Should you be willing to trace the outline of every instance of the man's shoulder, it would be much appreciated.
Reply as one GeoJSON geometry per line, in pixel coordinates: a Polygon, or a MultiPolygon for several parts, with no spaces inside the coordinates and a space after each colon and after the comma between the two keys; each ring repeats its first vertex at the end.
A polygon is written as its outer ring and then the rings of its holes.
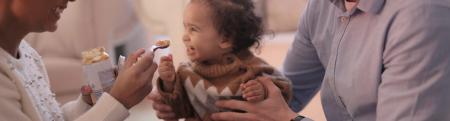
{"type": "MultiPolygon", "coordinates": [[[[390,18],[392,23],[391,25],[397,27],[391,27],[391,29],[402,28],[401,26],[407,26],[412,25],[416,28],[423,28],[416,30],[432,29],[436,29],[437,26],[441,28],[444,26],[448,26],[450,23],[446,22],[450,16],[450,0],[410,0],[406,1],[400,0],[393,0],[391,1],[387,0],[384,10],[389,12],[390,18]]],[[[415,29],[405,29],[409,31],[415,29]]]]}
{"type": "Polygon", "coordinates": [[[428,14],[435,13],[437,12],[442,13],[446,12],[447,13],[442,15],[446,15],[450,16],[450,14],[448,14],[448,11],[450,11],[450,0],[406,0],[408,1],[400,0],[386,0],[386,6],[385,4],[386,9],[390,9],[390,11],[394,11],[401,15],[406,14],[412,15],[419,14],[428,14]],[[443,9],[441,8],[445,8],[448,10],[443,9]]]}

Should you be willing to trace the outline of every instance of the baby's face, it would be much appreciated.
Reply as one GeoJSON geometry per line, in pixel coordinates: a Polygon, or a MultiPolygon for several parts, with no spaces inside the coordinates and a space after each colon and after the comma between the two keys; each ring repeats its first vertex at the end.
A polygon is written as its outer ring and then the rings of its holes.
{"type": "Polygon", "coordinates": [[[184,13],[184,20],[183,18],[184,30],[183,41],[186,48],[187,55],[191,61],[200,61],[198,62],[206,61],[210,61],[215,59],[219,59],[225,53],[231,52],[231,48],[232,44],[231,41],[228,41],[222,37],[214,26],[213,15],[210,8],[206,4],[199,2],[192,2],[188,4],[188,5],[184,13]]]}

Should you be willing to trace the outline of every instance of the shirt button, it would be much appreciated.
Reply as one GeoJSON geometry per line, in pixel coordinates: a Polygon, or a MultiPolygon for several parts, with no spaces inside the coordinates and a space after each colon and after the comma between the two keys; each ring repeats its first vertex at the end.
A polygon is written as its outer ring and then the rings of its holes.
{"type": "Polygon", "coordinates": [[[346,22],[348,19],[348,17],[341,17],[341,22],[346,22]]]}

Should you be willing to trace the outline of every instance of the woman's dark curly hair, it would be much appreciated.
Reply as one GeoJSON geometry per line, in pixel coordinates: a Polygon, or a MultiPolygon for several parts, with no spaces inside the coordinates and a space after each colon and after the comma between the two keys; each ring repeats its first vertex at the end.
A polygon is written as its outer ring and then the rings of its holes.
{"type": "Polygon", "coordinates": [[[243,50],[247,50],[255,44],[257,49],[260,45],[261,37],[264,31],[263,23],[262,18],[257,16],[254,12],[255,7],[252,0],[191,0],[194,2],[196,1],[205,3],[212,11],[214,24],[217,31],[221,35],[227,39],[233,41],[233,53],[237,53],[243,50]]]}

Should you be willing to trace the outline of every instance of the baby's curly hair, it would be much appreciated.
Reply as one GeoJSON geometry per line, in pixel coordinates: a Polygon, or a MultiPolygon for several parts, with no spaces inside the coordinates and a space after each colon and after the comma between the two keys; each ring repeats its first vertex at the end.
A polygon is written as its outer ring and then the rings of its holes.
{"type": "Polygon", "coordinates": [[[253,0],[192,0],[192,2],[196,2],[196,1],[205,3],[212,10],[213,16],[213,22],[218,33],[227,39],[232,40],[233,42],[233,53],[238,53],[244,50],[248,49],[254,45],[256,45],[256,48],[259,48],[262,35],[264,33],[264,29],[263,25],[262,18],[258,16],[254,13],[255,6],[254,5],[253,0]]]}

